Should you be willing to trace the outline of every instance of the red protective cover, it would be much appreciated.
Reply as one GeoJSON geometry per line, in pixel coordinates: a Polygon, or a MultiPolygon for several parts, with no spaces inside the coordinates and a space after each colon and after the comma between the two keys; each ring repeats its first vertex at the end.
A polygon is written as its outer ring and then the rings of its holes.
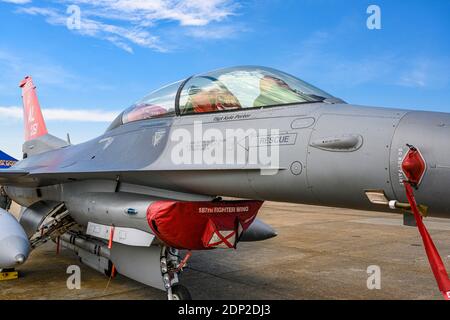
{"type": "Polygon", "coordinates": [[[154,233],[164,242],[171,247],[179,249],[201,250],[219,247],[231,248],[235,248],[242,231],[246,230],[254,220],[264,201],[237,201],[203,202],[190,202],[168,201],[163,200],[154,202],[148,207],[147,214],[147,219],[150,226],[154,233]]]}
{"type": "Polygon", "coordinates": [[[426,169],[426,163],[421,154],[419,150],[415,148],[411,148],[408,152],[403,160],[402,165],[402,169],[405,175],[409,182],[415,184],[413,185],[418,185],[421,181],[425,173],[426,169]]]}

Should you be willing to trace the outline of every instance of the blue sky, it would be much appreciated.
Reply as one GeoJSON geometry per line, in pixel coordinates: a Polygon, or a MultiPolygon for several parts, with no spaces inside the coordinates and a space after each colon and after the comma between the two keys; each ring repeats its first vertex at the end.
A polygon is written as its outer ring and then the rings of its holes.
{"type": "Polygon", "coordinates": [[[38,96],[46,114],[48,128],[51,133],[63,137],[69,132],[74,143],[82,142],[103,132],[108,125],[109,120],[140,97],[166,83],[175,81],[196,73],[227,66],[253,64],[277,68],[292,74],[349,102],[357,104],[450,112],[450,0],[421,1],[341,0],[177,0],[90,0],[55,0],[47,1],[25,0],[0,0],[0,127],[3,133],[0,137],[0,148],[19,158],[23,137],[23,127],[20,115],[21,98],[17,83],[27,74],[32,75],[38,88],[38,96]],[[381,8],[381,30],[369,30],[366,25],[367,9],[373,3],[381,8]],[[78,5],[81,10],[81,30],[71,30],[66,27],[67,9],[71,5],[78,5]]]}

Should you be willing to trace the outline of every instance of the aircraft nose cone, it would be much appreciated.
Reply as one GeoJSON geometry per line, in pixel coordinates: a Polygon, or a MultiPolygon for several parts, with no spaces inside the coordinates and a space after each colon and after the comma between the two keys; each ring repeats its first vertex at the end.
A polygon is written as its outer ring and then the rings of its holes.
{"type": "Polygon", "coordinates": [[[15,236],[10,236],[0,241],[0,269],[5,268],[12,268],[25,262],[29,254],[30,249],[28,240],[21,237],[15,236]]]}

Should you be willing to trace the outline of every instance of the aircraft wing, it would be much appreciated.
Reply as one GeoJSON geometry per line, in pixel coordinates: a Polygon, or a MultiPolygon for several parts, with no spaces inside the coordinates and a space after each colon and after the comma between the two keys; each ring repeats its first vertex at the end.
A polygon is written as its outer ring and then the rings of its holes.
{"type": "Polygon", "coordinates": [[[29,172],[24,170],[5,169],[1,169],[0,172],[0,184],[9,183],[19,182],[21,179],[29,174],[29,172]]]}
{"type": "Polygon", "coordinates": [[[29,172],[25,170],[17,169],[0,169],[0,177],[20,176],[21,176],[29,174],[29,172]]]}
{"type": "MultiPolygon", "coordinates": [[[[162,175],[166,176],[179,173],[188,174],[193,173],[201,175],[203,173],[208,174],[208,173],[224,171],[230,172],[237,171],[254,171],[267,170],[260,167],[225,168],[210,169],[200,168],[172,169],[174,168],[134,169],[96,170],[89,169],[73,171],[58,170],[52,171],[43,169],[29,170],[31,171],[21,170],[14,170],[10,169],[4,170],[0,170],[0,185],[4,185],[26,187],[39,187],[66,182],[86,180],[96,179],[115,180],[119,175],[122,181],[133,182],[137,183],[145,181],[149,178],[162,175]]],[[[285,170],[285,168],[277,168],[274,170],[285,170]]]]}

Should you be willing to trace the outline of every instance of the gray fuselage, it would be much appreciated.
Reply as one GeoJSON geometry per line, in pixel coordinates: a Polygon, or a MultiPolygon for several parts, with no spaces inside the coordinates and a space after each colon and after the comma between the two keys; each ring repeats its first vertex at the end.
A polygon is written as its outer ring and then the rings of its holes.
{"type": "MultiPolygon", "coordinates": [[[[429,206],[429,215],[450,218],[450,149],[447,142],[450,135],[450,114],[357,106],[348,104],[311,103],[278,107],[157,118],[124,124],[90,141],[77,145],[73,145],[31,156],[19,162],[15,168],[31,172],[25,187],[7,186],[8,196],[25,207],[37,201],[48,200],[67,202],[87,192],[121,192],[154,195],[153,188],[201,196],[224,196],[375,210],[390,210],[385,207],[371,204],[365,194],[366,190],[383,190],[388,198],[406,202],[403,185],[404,176],[401,171],[401,159],[408,151],[407,144],[412,144],[420,150],[427,164],[427,169],[416,195],[418,202],[429,206]],[[172,151],[180,141],[173,141],[172,134],[179,128],[194,135],[194,122],[201,122],[204,131],[213,128],[222,132],[224,137],[227,129],[257,130],[264,129],[280,131],[275,142],[270,142],[279,146],[279,163],[275,174],[263,174],[260,166],[256,163],[174,164],[172,151]]],[[[239,141],[232,143],[237,151],[241,147],[247,158],[252,149],[261,147],[259,139],[257,145],[239,145],[239,141]]],[[[211,142],[202,137],[201,148],[211,142]]]]}

